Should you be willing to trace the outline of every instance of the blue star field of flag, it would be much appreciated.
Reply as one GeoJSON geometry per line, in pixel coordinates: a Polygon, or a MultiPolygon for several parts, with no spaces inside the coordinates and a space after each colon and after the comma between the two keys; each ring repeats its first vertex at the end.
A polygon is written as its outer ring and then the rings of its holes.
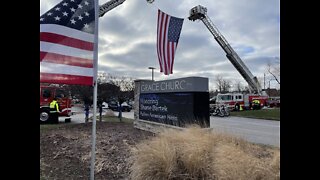
{"type": "Polygon", "coordinates": [[[95,23],[94,24],[95,17],[94,4],[94,0],[64,0],[58,4],[48,11],[41,16],[40,17],[40,24],[56,24],[69,27],[75,29],[89,33],[93,34],[94,33],[94,29],[95,23]]]}
{"type": "Polygon", "coordinates": [[[174,17],[171,16],[169,24],[168,33],[168,41],[171,42],[175,42],[177,43],[179,39],[180,34],[182,27],[183,23],[183,19],[174,17]]]}

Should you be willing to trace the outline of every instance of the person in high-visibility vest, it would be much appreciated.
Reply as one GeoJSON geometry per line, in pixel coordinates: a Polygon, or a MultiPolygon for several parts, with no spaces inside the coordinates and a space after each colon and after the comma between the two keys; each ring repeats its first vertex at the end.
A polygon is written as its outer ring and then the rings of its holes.
{"type": "Polygon", "coordinates": [[[60,111],[59,109],[59,105],[56,98],[53,98],[53,100],[50,104],[50,114],[52,122],[57,123],[59,122],[59,115],[60,111]]]}
{"type": "Polygon", "coordinates": [[[240,109],[238,110],[243,111],[243,108],[241,104],[240,105],[240,109]]]}
{"type": "Polygon", "coordinates": [[[257,99],[256,99],[252,101],[253,105],[253,109],[256,110],[256,109],[260,109],[260,101],[257,99]]]}

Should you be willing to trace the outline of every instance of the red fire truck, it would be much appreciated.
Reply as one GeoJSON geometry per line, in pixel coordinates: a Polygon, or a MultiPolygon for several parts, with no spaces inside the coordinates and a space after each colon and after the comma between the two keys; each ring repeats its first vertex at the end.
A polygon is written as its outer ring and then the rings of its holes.
{"type": "MultiPolygon", "coordinates": [[[[57,122],[49,122],[52,121],[50,117],[50,110],[49,105],[55,96],[56,97],[58,102],[59,106],[60,113],[59,116],[69,117],[71,116],[71,112],[72,102],[68,92],[63,88],[57,86],[49,85],[44,85],[40,84],[40,123],[59,123],[57,122]]],[[[70,120],[70,118],[66,118],[66,122],[70,120]]]]}
{"type": "Polygon", "coordinates": [[[239,110],[241,105],[243,109],[251,109],[252,105],[253,104],[249,104],[254,100],[259,100],[260,102],[260,106],[262,107],[267,105],[268,96],[266,95],[251,94],[233,93],[227,93],[223,94],[218,94],[216,98],[216,104],[218,105],[223,104],[227,106],[230,110],[239,110]]]}

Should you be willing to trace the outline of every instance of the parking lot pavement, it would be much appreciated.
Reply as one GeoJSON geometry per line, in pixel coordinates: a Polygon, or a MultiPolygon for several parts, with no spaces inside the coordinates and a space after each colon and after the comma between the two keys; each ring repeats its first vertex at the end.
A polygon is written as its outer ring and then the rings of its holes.
{"type": "MultiPolygon", "coordinates": [[[[134,111],[132,110],[129,112],[122,112],[122,116],[129,119],[134,119],[134,111]]],[[[115,113],[118,115],[118,112],[115,113]]]]}
{"type": "MultiPolygon", "coordinates": [[[[79,107],[72,107],[72,111],[73,115],[68,118],[71,118],[71,123],[85,123],[85,116],[83,108],[79,107]]],[[[123,117],[129,118],[133,119],[133,111],[129,112],[122,112],[123,117]]],[[[118,112],[113,111],[109,109],[103,109],[103,111],[102,115],[104,115],[109,111],[114,112],[117,117],[118,113],[118,112]]],[[[59,117],[59,123],[65,123],[65,119],[69,117],[59,117]]],[[[92,107],[89,111],[89,118],[93,116],[93,109],[92,107]]],[[[99,111],[97,109],[97,115],[99,115],[99,111]]],[[[99,119],[97,118],[96,120],[98,121],[99,119]]]]}
{"type": "MultiPolygon", "coordinates": [[[[223,132],[223,133],[232,134],[245,139],[251,142],[265,144],[274,145],[272,146],[280,147],[280,121],[266,120],[256,119],[252,118],[236,117],[232,116],[226,117],[222,117],[210,116],[210,126],[213,130],[223,132]]],[[[124,118],[134,119],[134,112],[133,111],[129,112],[123,112],[122,114],[124,118]]]]}

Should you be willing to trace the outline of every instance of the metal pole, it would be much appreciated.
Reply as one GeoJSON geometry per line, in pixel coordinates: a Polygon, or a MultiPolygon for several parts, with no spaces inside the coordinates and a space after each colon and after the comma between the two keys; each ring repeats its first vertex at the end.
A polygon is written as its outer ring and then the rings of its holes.
{"type": "Polygon", "coordinates": [[[97,79],[98,59],[98,31],[99,7],[99,0],[97,0],[93,1],[95,2],[95,27],[94,46],[94,76],[93,83],[94,87],[93,98],[93,113],[92,132],[92,142],[91,159],[90,176],[90,180],[94,180],[95,163],[96,137],[96,120],[97,100],[97,79]]]}
{"type": "Polygon", "coordinates": [[[269,80],[269,90],[270,88],[270,81],[272,80],[269,80]]]}
{"type": "Polygon", "coordinates": [[[152,67],[149,67],[147,68],[152,70],[152,81],[154,81],[154,69],[156,68],[152,67]]]}
{"type": "Polygon", "coordinates": [[[154,79],[154,69],[152,69],[152,82],[154,79]]]}
{"type": "Polygon", "coordinates": [[[95,163],[95,158],[96,142],[96,117],[97,101],[97,84],[95,81],[94,90],[93,107],[93,113],[92,136],[92,142],[91,157],[91,161],[90,176],[90,180],[94,180],[95,163]]]}
{"type": "Polygon", "coordinates": [[[264,90],[265,88],[265,72],[264,74],[264,90]]]}

